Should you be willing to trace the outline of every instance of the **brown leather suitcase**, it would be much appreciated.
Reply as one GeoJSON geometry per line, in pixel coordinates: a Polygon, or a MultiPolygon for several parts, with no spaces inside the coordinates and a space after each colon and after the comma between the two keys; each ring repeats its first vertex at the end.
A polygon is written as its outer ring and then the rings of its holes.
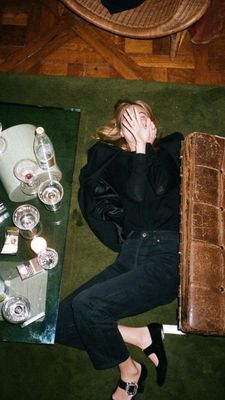
{"type": "Polygon", "coordinates": [[[180,232],[181,236],[180,247],[180,276],[178,328],[185,333],[196,333],[206,335],[216,335],[225,336],[225,214],[225,138],[204,133],[194,132],[185,138],[181,152],[182,163],[181,170],[181,223],[180,232]]]}

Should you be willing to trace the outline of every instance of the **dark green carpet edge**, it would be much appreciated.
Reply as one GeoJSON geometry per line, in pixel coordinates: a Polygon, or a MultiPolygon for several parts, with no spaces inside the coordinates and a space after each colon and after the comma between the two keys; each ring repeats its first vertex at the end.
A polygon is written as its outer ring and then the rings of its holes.
{"type": "MultiPolygon", "coordinates": [[[[72,78],[0,73],[0,101],[51,106],[74,107],[81,110],[81,118],[73,184],[73,191],[61,293],[63,297],[110,262],[114,257],[114,253],[110,252],[95,239],[82,219],[77,205],[78,173],[86,158],[86,151],[92,142],[92,137],[99,126],[111,115],[114,104],[120,99],[142,99],[150,103],[159,121],[159,131],[164,135],[177,130],[187,134],[194,131],[199,131],[221,135],[225,135],[225,88],[213,86],[184,85],[91,78],[72,78]]],[[[0,343],[1,374],[0,381],[0,396],[2,400],[16,399],[20,400],[33,399],[46,400],[50,398],[60,400],[82,399],[87,400],[103,400],[109,397],[117,379],[117,370],[95,371],[85,353],[57,345],[52,346],[5,343],[0,343]]],[[[179,336],[167,335],[166,341],[169,363],[168,380],[163,388],[157,388],[155,381],[155,372],[152,366],[137,349],[130,349],[136,358],[148,365],[149,377],[142,399],[181,400],[213,400],[225,396],[225,366],[224,359],[225,353],[224,338],[204,337],[195,335],[179,336]]],[[[174,303],[134,318],[127,319],[126,323],[137,325],[155,320],[167,323],[176,323],[176,301],[174,303]]]]}

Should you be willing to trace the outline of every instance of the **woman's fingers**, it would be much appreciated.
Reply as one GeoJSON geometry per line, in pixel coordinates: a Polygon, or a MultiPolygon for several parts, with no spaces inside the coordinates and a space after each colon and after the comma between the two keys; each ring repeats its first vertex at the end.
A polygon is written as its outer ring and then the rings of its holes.
{"type": "Polygon", "coordinates": [[[134,135],[133,134],[133,130],[131,125],[128,121],[124,121],[121,123],[122,127],[123,127],[130,132],[130,134],[134,135]]]}
{"type": "Polygon", "coordinates": [[[121,125],[123,128],[123,134],[126,140],[131,140],[137,143],[146,143],[148,142],[153,143],[155,139],[156,135],[156,128],[154,124],[148,116],[144,113],[140,114],[139,110],[135,107],[128,107],[124,112],[122,116],[121,125]]]}
{"type": "Polygon", "coordinates": [[[141,120],[140,115],[135,106],[133,109],[133,113],[135,118],[139,125],[141,122],[141,120]]]}
{"type": "Polygon", "coordinates": [[[137,121],[136,115],[135,117],[134,111],[132,112],[133,111],[128,109],[126,110],[125,111],[123,115],[124,118],[128,123],[132,128],[136,123],[137,121]]]}
{"type": "Polygon", "coordinates": [[[149,133],[150,131],[149,142],[152,144],[153,143],[156,137],[156,134],[157,130],[155,124],[151,121],[149,125],[149,133]]]}

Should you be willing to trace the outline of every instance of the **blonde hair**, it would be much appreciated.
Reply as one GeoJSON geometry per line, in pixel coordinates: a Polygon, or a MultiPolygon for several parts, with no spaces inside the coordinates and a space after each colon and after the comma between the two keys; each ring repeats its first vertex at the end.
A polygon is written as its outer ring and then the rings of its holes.
{"type": "Polygon", "coordinates": [[[114,110],[113,116],[103,127],[98,130],[96,134],[96,138],[107,143],[121,148],[125,150],[129,150],[129,147],[125,139],[121,135],[121,118],[123,109],[130,105],[137,105],[143,108],[150,117],[152,121],[157,127],[157,123],[152,110],[150,106],[146,102],[139,100],[133,102],[129,101],[121,100],[116,103],[114,110]]]}

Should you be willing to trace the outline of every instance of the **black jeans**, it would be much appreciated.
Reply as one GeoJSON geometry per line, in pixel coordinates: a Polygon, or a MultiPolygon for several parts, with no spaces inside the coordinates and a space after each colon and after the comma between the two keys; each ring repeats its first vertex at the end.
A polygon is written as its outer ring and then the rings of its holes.
{"type": "Polygon", "coordinates": [[[154,231],[149,232],[134,233],[124,242],[120,253],[113,264],[109,266],[102,272],[76,290],[60,303],[56,333],[56,342],[77,348],[86,350],[96,369],[101,369],[113,367],[124,361],[129,357],[129,353],[117,327],[117,321],[122,318],[136,315],[147,311],[160,305],[167,304],[176,298],[178,293],[179,277],[178,267],[179,263],[179,256],[178,252],[179,240],[178,233],[171,231],[154,231]]]}

